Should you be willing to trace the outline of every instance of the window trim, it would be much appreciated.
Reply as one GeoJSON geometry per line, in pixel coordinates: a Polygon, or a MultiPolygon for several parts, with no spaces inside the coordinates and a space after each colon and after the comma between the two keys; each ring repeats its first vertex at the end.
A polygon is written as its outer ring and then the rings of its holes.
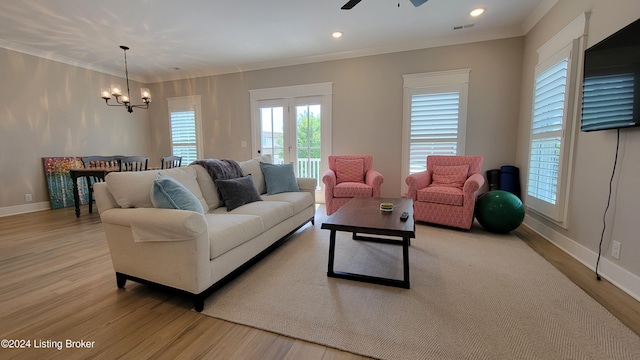
{"type": "Polygon", "coordinates": [[[471,69],[460,69],[458,70],[444,71],[403,75],[404,84],[403,87],[403,107],[401,179],[401,194],[406,195],[408,188],[405,182],[410,170],[410,147],[412,95],[423,93],[431,93],[456,91],[460,93],[459,106],[457,148],[456,150],[458,155],[464,155],[466,151],[467,107],[468,107],[468,92],[469,80],[471,69]]]}
{"type": "Polygon", "coordinates": [[[186,111],[194,111],[195,114],[196,148],[197,159],[202,159],[204,155],[203,147],[202,132],[201,96],[202,95],[191,95],[193,96],[188,96],[167,98],[168,108],[169,130],[171,153],[173,155],[173,146],[171,116],[171,112],[186,111]]]}
{"type": "Polygon", "coordinates": [[[573,171],[574,156],[580,112],[582,77],[581,77],[588,24],[588,13],[583,13],[575,19],[537,50],[538,56],[538,62],[535,69],[532,85],[531,106],[529,126],[529,144],[527,158],[526,188],[524,192],[525,200],[525,206],[530,210],[559,226],[568,230],[568,213],[573,171]],[[538,75],[563,59],[568,57],[568,62],[562,130],[561,149],[559,165],[558,186],[555,205],[544,202],[528,195],[532,143],[534,139],[532,128],[535,102],[536,79],[538,75]]]}
{"type": "MultiPolygon", "coordinates": [[[[258,157],[258,153],[260,141],[257,121],[260,117],[259,112],[259,104],[263,103],[267,100],[281,101],[288,106],[295,106],[300,99],[309,98],[316,98],[320,101],[322,108],[321,112],[322,114],[321,139],[322,139],[321,152],[324,158],[332,153],[332,108],[333,82],[325,82],[272,88],[256,89],[249,90],[250,96],[251,121],[252,143],[252,154],[258,157]]],[[[326,161],[322,161],[321,172],[327,171],[328,167],[326,161]]]]}

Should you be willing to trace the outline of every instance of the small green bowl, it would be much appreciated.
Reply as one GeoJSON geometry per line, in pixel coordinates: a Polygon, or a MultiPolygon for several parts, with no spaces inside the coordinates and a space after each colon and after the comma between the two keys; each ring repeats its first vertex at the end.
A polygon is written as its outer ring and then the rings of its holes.
{"type": "Polygon", "coordinates": [[[391,211],[393,208],[393,203],[384,202],[386,203],[380,203],[380,209],[384,211],[391,211]]]}

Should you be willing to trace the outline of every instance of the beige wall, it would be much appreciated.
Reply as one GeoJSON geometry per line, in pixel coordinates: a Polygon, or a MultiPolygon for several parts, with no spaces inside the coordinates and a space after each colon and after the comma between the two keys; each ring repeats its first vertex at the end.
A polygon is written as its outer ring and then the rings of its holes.
{"type": "Polygon", "coordinates": [[[155,158],[170,153],[166,97],[202,95],[202,108],[205,157],[245,159],[252,158],[249,90],[326,82],[333,82],[332,147],[334,154],[373,154],[374,167],[386,177],[381,191],[383,196],[399,196],[401,185],[401,147],[403,75],[407,74],[470,68],[467,141],[466,150],[468,154],[479,154],[485,157],[485,170],[515,162],[516,139],[523,42],[522,38],[508,39],[342,60],[162,83],[150,84],[155,100],[151,114],[152,153],[155,158]],[[240,141],[248,141],[249,147],[240,148],[240,141]]]}
{"type": "MultiPolygon", "coordinates": [[[[595,267],[599,241],[603,228],[603,217],[607,201],[610,177],[614,162],[616,142],[616,130],[587,133],[578,132],[575,150],[574,173],[569,211],[568,229],[563,229],[539,216],[529,213],[531,217],[527,222],[533,224],[543,233],[589,266],[595,267]]],[[[605,259],[601,264],[600,272],[634,294],[640,296],[640,240],[636,227],[640,210],[640,194],[636,182],[640,175],[640,162],[637,157],[640,152],[640,129],[621,130],[620,152],[613,187],[611,206],[608,212],[606,229],[602,248],[605,259]],[[621,242],[621,256],[618,261],[610,256],[610,243],[612,239],[621,242]]],[[[591,11],[588,28],[587,46],[591,46],[640,17],[640,2],[636,0],[592,0],[588,1],[562,0],[526,35],[524,55],[517,162],[521,168],[526,168],[534,68],[537,61],[537,49],[583,12],[591,11]]]]}
{"type": "MultiPolygon", "coordinates": [[[[46,206],[49,197],[41,158],[53,156],[76,156],[122,154],[133,155],[148,155],[150,151],[147,114],[142,110],[129,114],[122,108],[108,108],[100,97],[100,88],[117,81],[123,86],[125,80],[72,66],[0,48],[0,167],[0,212],[8,208],[10,212],[21,212],[21,206],[46,206]],[[33,203],[26,204],[24,194],[33,194],[33,203]]],[[[132,88],[140,88],[135,83],[132,88]]]]}

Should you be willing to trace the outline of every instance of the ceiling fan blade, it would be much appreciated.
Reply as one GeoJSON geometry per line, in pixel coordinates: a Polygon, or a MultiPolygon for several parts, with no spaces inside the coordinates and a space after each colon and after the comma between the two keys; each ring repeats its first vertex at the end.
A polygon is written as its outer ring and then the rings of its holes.
{"type": "Polygon", "coordinates": [[[349,0],[346,4],[341,7],[341,9],[345,10],[349,10],[351,9],[361,1],[362,0],[349,0]]]}
{"type": "Polygon", "coordinates": [[[420,6],[421,5],[422,5],[428,1],[429,0],[410,0],[412,4],[416,7],[420,6]]]}

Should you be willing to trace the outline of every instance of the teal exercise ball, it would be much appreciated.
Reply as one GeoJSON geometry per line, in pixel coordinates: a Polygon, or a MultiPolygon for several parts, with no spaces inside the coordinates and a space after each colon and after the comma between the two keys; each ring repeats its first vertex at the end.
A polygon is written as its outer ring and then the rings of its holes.
{"type": "Polygon", "coordinates": [[[475,215],[480,225],[488,231],[496,233],[507,233],[515,229],[521,224],[524,219],[525,213],[525,209],[521,200],[515,195],[507,191],[501,190],[493,190],[480,195],[477,199],[475,209],[475,215]]]}

